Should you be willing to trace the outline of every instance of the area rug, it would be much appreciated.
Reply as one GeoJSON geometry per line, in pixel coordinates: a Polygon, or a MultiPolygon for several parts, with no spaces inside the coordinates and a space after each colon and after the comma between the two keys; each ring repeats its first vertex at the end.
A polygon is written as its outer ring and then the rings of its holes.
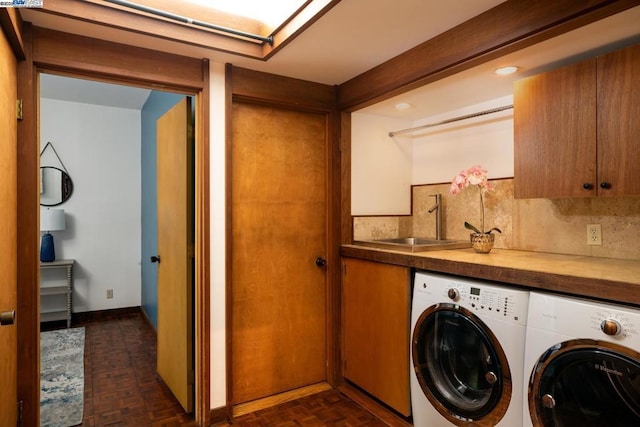
{"type": "Polygon", "coordinates": [[[84,327],[42,332],[40,336],[41,360],[41,426],[54,427],[65,427],[77,425],[82,423],[83,413],[84,387],[84,357],[85,331],[84,327]]]}

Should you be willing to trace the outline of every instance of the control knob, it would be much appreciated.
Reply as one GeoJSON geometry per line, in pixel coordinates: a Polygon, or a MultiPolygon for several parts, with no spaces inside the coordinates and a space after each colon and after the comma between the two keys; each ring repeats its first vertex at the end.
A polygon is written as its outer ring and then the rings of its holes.
{"type": "Polygon", "coordinates": [[[600,329],[607,335],[611,336],[615,336],[620,334],[622,330],[622,326],[617,320],[613,319],[604,319],[600,325],[600,329]]]}
{"type": "Polygon", "coordinates": [[[447,293],[448,297],[452,300],[455,301],[459,299],[459,293],[458,289],[454,288],[450,288],[447,293]]]}

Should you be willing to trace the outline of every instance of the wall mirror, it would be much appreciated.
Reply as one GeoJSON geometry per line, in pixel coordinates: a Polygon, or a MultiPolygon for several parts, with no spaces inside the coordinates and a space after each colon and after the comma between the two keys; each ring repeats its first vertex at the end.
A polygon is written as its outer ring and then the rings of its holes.
{"type": "Polygon", "coordinates": [[[46,160],[43,155],[47,149],[50,149],[54,157],[61,167],[57,167],[48,165],[44,165],[40,167],[40,205],[50,207],[59,205],[67,201],[73,192],[73,182],[51,142],[47,143],[40,155],[42,163],[46,160]]]}
{"type": "Polygon", "coordinates": [[[50,207],[60,205],[69,199],[73,191],[73,182],[67,172],[56,167],[50,166],[42,166],[40,169],[41,188],[40,199],[40,205],[50,207]]]}

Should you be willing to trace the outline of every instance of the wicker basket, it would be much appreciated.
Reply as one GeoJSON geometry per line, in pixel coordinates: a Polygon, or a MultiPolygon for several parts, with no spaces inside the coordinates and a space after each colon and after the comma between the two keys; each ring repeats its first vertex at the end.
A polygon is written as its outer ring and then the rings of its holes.
{"type": "Polygon", "coordinates": [[[471,233],[470,238],[471,244],[474,250],[478,253],[489,253],[492,249],[494,245],[495,238],[495,234],[477,233],[471,233]]]}

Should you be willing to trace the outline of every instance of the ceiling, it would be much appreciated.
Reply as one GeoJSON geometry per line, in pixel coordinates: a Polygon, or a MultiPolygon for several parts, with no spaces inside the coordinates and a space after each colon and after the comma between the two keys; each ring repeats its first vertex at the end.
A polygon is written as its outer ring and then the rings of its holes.
{"type": "MultiPolygon", "coordinates": [[[[499,4],[503,0],[462,0],[443,2],[416,0],[389,1],[385,0],[343,0],[271,58],[267,61],[237,56],[209,49],[154,38],[81,22],[74,22],[32,9],[24,10],[23,17],[35,25],[199,58],[205,57],[214,62],[230,63],[242,67],[332,85],[338,85],[479,14],[499,4]]],[[[510,94],[513,80],[556,65],[567,59],[603,50],[620,43],[640,42],[640,6],[618,15],[512,54],[505,58],[494,61],[367,108],[369,113],[415,120],[510,94]],[[515,76],[498,78],[492,73],[496,67],[507,63],[521,66],[521,72],[515,76]],[[398,112],[393,106],[400,101],[410,103],[412,108],[398,112]]],[[[129,87],[117,89],[93,82],[67,82],[62,77],[44,76],[42,82],[42,95],[46,97],[129,108],[141,108],[149,92],[129,87]]]]}

